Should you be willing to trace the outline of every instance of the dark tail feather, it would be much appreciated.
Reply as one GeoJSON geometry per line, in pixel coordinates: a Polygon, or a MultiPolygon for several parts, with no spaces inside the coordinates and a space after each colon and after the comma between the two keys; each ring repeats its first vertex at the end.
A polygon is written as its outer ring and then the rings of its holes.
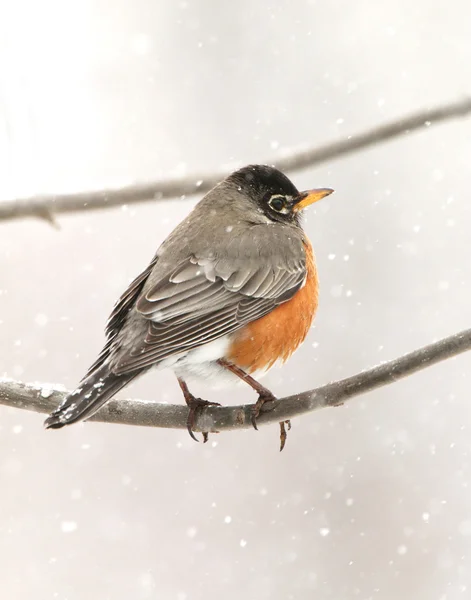
{"type": "Polygon", "coordinates": [[[106,363],[93,372],[84,379],[76,390],[67,396],[58,408],[45,420],[45,428],[60,428],[66,425],[71,424],[89,417],[96,412],[115,394],[132,380],[141,373],[138,371],[122,375],[116,375],[111,373],[106,363]]]}

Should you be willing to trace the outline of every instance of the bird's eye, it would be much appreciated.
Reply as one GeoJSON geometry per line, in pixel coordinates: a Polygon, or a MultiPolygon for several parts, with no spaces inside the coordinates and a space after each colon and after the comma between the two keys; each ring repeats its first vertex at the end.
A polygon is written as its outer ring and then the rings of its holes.
{"type": "Polygon", "coordinates": [[[274,211],[279,212],[287,212],[287,201],[285,196],[279,195],[275,195],[271,197],[269,201],[269,205],[274,211]]]}

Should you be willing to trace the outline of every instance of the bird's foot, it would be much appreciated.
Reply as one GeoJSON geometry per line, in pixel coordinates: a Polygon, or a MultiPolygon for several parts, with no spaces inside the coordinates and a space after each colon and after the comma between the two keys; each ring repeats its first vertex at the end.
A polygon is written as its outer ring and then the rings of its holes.
{"type": "MultiPolygon", "coordinates": [[[[272,393],[267,390],[263,390],[265,391],[259,392],[259,398],[255,404],[252,408],[251,421],[254,429],[258,430],[257,423],[256,421],[262,411],[262,408],[267,402],[276,401],[277,399],[272,393]]],[[[280,453],[284,448],[286,443],[287,435],[287,431],[291,430],[291,424],[290,420],[288,420],[279,422],[280,428],[280,453]]]]}
{"type": "Polygon", "coordinates": [[[262,410],[263,405],[269,402],[278,400],[269,390],[264,389],[258,392],[259,397],[256,403],[253,405],[251,413],[251,421],[253,426],[255,430],[258,430],[256,420],[259,416],[262,410]]]}
{"type": "MultiPolygon", "coordinates": [[[[193,430],[198,415],[205,407],[212,406],[220,406],[220,404],[216,402],[210,402],[190,395],[188,398],[185,398],[187,404],[189,408],[189,412],[187,420],[187,427],[190,437],[194,440],[198,442],[199,441],[196,437],[193,430]]],[[[208,440],[208,432],[202,432],[203,437],[203,441],[205,444],[208,440]]]]}

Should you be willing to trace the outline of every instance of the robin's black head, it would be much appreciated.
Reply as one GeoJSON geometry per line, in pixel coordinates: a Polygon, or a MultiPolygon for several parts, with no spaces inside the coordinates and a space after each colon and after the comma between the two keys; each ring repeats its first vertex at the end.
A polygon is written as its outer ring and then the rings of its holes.
{"type": "Polygon", "coordinates": [[[330,194],[333,190],[327,188],[311,190],[304,192],[299,192],[292,182],[278,169],[264,165],[250,165],[240,169],[229,176],[228,180],[236,185],[240,191],[248,196],[254,203],[271,221],[286,222],[299,225],[300,212],[310,204],[330,194]]]}

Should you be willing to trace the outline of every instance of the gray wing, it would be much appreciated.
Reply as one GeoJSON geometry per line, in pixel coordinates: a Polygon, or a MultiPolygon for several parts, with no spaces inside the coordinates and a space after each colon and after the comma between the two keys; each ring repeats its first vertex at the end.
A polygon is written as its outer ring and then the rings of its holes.
{"type": "Polygon", "coordinates": [[[85,379],[102,366],[104,362],[108,359],[113,350],[113,346],[120,331],[126,321],[130,311],[138,298],[149,276],[157,263],[158,257],[154,257],[148,266],[139,276],[134,279],[116,303],[111,313],[107,323],[105,332],[107,339],[106,344],[95,362],[89,369],[84,378],[85,379]]]}
{"type": "MultiPolygon", "coordinates": [[[[123,344],[113,361],[113,371],[119,375],[151,366],[169,357],[195,348],[238,330],[248,323],[258,319],[272,311],[278,305],[290,299],[303,284],[305,277],[305,255],[302,237],[296,232],[290,237],[276,225],[255,225],[243,234],[231,238],[230,242],[219,249],[203,249],[182,260],[173,271],[164,275],[160,272],[151,274],[135,305],[137,311],[147,322],[144,336],[130,344],[123,344]]],[[[161,257],[158,264],[165,263],[165,257],[161,257]]]]}

